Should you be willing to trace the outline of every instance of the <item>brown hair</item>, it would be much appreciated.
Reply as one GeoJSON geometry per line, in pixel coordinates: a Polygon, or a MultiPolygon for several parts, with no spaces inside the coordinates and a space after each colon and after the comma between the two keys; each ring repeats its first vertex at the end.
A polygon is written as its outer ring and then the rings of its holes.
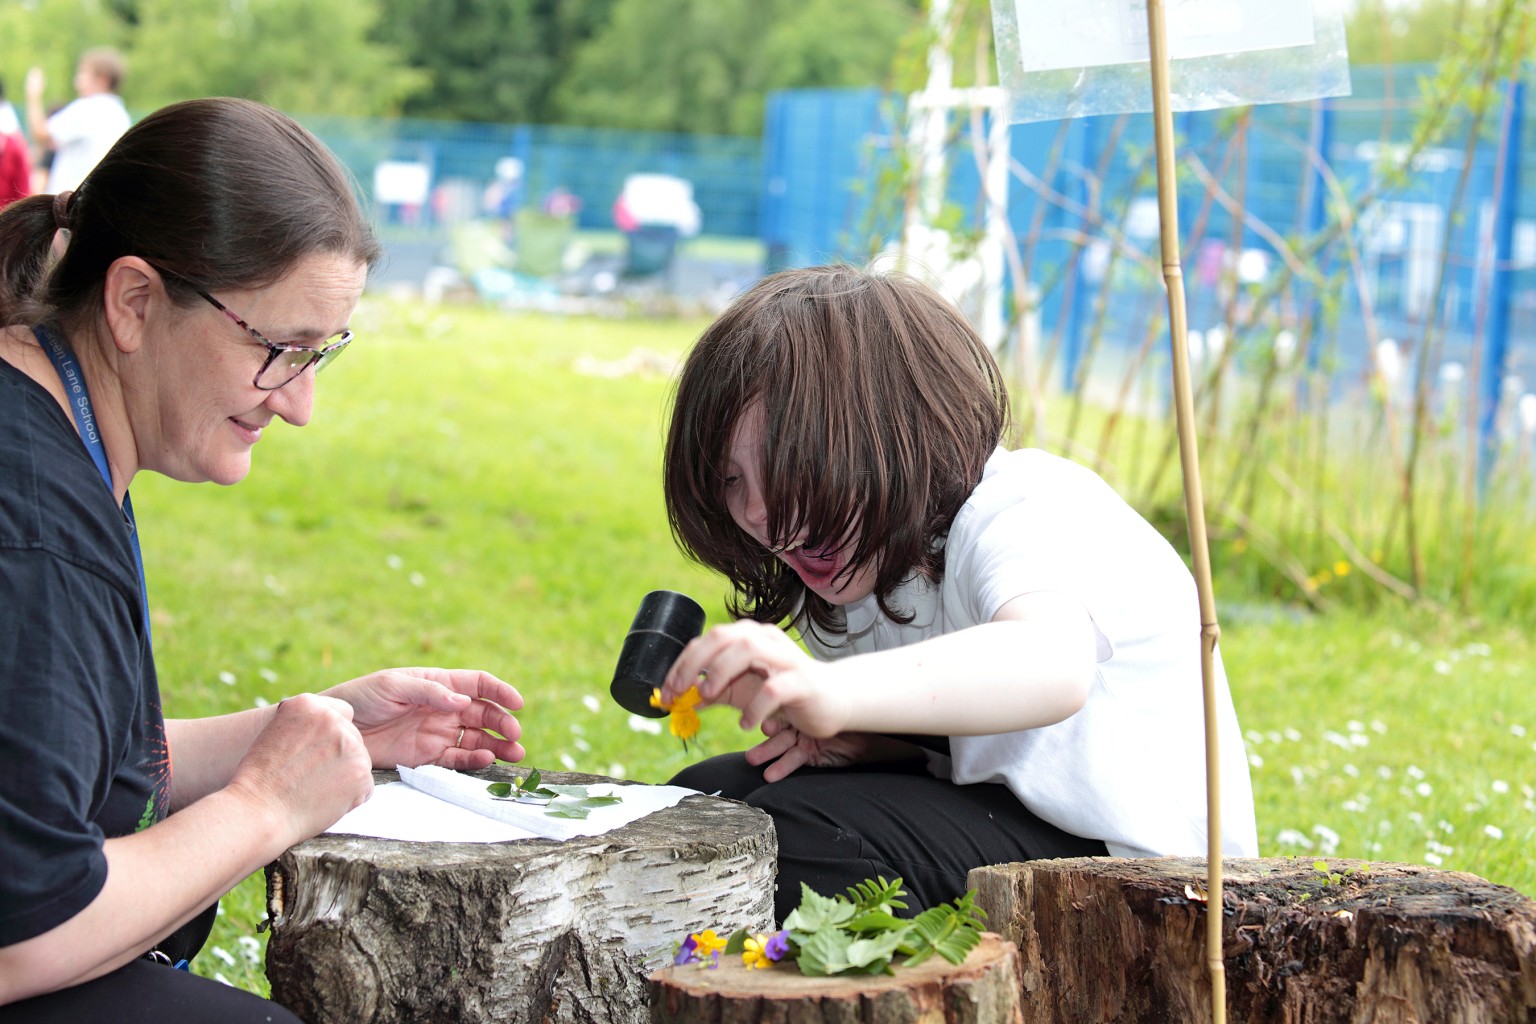
{"type": "Polygon", "coordinates": [[[137,255],[168,272],[166,286],[178,303],[197,303],[193,286],[206,290],[261,287],[281,279],[301,258],[318,253],[342,253],[372,267],[383,251],[363,215],[345,170],[319,140],[287,116],[258,103],[229,97],[185,101],[159,109],[129,129],[72,194],[30,196],[0,210],[0,326],[54,321],[69,329],[89,324],[100,311],[105,274],[115,259],[137,255]],[[68,244],[55,261],[50,249],[56,228],[68,228],[68,244]]]}
{"type": "Polygon", "coordinates": [[[103,80],[109,91],[115,93],[120,91],[121,83],[125,73],[125,63],[121,54],[115,49],[108,47],[98,47],[85,51],[81,56],[78,63],[103,80]]]}
{"type": "Polygon", "coordinates": [[[930,288],[907,276],[838,265],[786,271],[764,279],[733,303],[704,333],[686,359],[677,387],[665,452],[664,493],[673,535],[688,556],[726,575],[735,589],[728,608],[736,616],[841,633],[841,618],[786,565],[735,524],[727,508],[724,483],[733,431],[749,405],[762,403],[764,440],[759,455],[768,533],[777,545],[808,531],[809,548],[853,538],[843,579],[877,562],[875,592],[882,612],[900,622],[911,619],[885,603],[896,587],[916,574],[938,581],[945,561],[940,541],[981,477],[985,461],[997,446],[1008,421],[1008,402],[1002,378],[988,350],[960,312],[930,288]]]}

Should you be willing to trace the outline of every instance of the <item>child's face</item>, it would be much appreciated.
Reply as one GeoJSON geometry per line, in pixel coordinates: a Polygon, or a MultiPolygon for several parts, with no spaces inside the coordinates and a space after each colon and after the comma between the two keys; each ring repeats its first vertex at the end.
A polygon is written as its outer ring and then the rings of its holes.
{"type": "Polygon", "coordinates": [[[848,605],[862,600],[874,592],[877,570],[876,564],[865,565],[850,576],[839,579],[853,545],[845,545],[842,551],[830,551],[834,544],[810,551],[804,547],[804,534],[793,539],[782,548],[775,547],[769,534],[763,488],[759,473],[763,428],[763,412],[760,404],[754,403],[738,420],[733,432],[727,467],[726,496],[728,510],[736,524],[760,544],[771,551],[795,572],[809,589],[833,605],[848,605]]]}

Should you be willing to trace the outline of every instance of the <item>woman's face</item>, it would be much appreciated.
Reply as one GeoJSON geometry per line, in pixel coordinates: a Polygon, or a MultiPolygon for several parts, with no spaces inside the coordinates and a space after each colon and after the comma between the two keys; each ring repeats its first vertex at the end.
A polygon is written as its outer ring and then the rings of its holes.
{"type": "Polygon", "coordinates": [[[852,544],[845,545],[841,551],[831,551],[833,544],[811,551],[804,547],[805,534],[793,538],[781,549],[775,547],[768,532],[764,493],[759,471],[764,417],[761,403],[753,403],[739,419],[734,427],[727,464],[726,497],[728,510],[738,526],[792,569],[809,589],[832,605],[850,605],[873,594],[878,568],[874,563],[863,566],[850,576],[839,578],[846,566],[852,544]]]}
{"type": "MultiPolygon", "coordinates": [[[[312,367],[278,390],[263,391],[253,381],[269,350],[210,303],[201,302],[193,309],[173,310],[146,328],[146,337],[123,381],[134,430],[139,466],[187,482],[235,483],[249,473],[252,449],[274,417],[302,427],[312,415],[315,381],[312,367]]],[[[301,258],[288,275],[272,285],[248,290],[221,289],[210,294],[274,344],[322,348],[344,331],[362,293],[367,266],[343,254],[317,253],[301,258]]]]}

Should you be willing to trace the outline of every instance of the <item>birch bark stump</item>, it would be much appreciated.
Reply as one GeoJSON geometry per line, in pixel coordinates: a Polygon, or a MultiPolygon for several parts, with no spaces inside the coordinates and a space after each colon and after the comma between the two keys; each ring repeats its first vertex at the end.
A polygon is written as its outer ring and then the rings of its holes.
{"type": "MultiPolygon", "coordinates": [[[[1228,1019],[1249,1024],[1530,1024],[1536,1020],[1536,901],[1472,875],[1413,865],[1371,863],[1327,858],[1328,873],[1316,869],[1313,858],[1233,859],[1224,860],[1224,955],[1228,1019]]],[[[1029,1024],[1205,1022],[1211,1020],[1204,945],[1206,904],[1200,898],[1207,867],[1203,858],[1130,859],[1086,858],[982,867],[968,876],[991,927],[1020,945],[1023,1018],[1029,1024]]]]}
{"type": "Polygon", "coordinates": [[[986,933],[962,965],[952,965],[936,955],[913,968],[897,966],[893,975],[814,977],[804,975],[788,962],[768,969],[746,969],[738,957],[725,958],[717,969],[693,965],[668,967],[651,975],[652,1024],[765,1024],[772,1021],[799,1024],[1020,1024],[1017,948],[994,933],[986,933]]]}
{"type": "MultiPolygon", "coordinates": [[[[412,843],[344,836],[321,836],[294,847],[267,869],[268,909],[272,925],[266,965],[274,999],[313,1024],[412,1022],[528,1022],[536,1024],[636,1024],[648,1021],[646,974],[671,960],[673,944],[685,935],[725,920],[764,930],[771,926],[776,842],[770,817],[739,802],[693,795],[680,803],[602,836],[489,844],[412,843]]],[[[547,782],[582,784],[615,780],[571,773],[546,773],[547,782]]],[[[508,780],[521,773],[497,767],[473,774],[491,781],[508,780]]],[[[378,772],[376,783],[397,780],[394,772],[378,772]]]]}

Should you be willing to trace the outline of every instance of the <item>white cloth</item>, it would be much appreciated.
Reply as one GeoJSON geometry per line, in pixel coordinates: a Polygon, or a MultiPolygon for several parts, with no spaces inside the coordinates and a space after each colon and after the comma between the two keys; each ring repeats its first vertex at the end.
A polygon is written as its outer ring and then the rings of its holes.
{"type": "Polygon", "coordinates": [[[130,118],[119,96],[111,93],[101,93],[77,98],[48,118],[47,127],[55,152],[49,175],[48,191],[55,194],[76,188],[130,125],[130,118]]]}
{"type": "MultiPolygon", "coordinates": [[[[960,784],[1002,782],[1036,815],[1074,835],[1103,840],[1114,856],[1204,855],[1207,851],[1200,624],[1196,589],[1186,565],[1167,541],[1091,470],[1039,450],[998,451],[987,462],[983,478],[955,519],[946,542],[946,572],[938,588],[920,579],[903,584],[887,603],[916,617],[905,626],[882,615],[873,596],[847,607],[848,643],[829,647],[807,631],[806,644],[819,657],[839,657],[902,646],[988,622],[1007,601],[1029,593],[1054,592],[1070,596],[1089,612],[1099,637],[1097,675],[1081,711],[1049,727],[996,735],[952,737],[950,759],[934,759],[933,769],[960,784]]],[[[1218,651],[1216,660],[1224,854],[1256,857],[1258,849],[1249,767],[1218,651]]]]}
{"type": "Polygon", "coordinates": [[[22,134],[19,118],[13,105],[8,101],[0,100],[0,135],[22,134]]]}

